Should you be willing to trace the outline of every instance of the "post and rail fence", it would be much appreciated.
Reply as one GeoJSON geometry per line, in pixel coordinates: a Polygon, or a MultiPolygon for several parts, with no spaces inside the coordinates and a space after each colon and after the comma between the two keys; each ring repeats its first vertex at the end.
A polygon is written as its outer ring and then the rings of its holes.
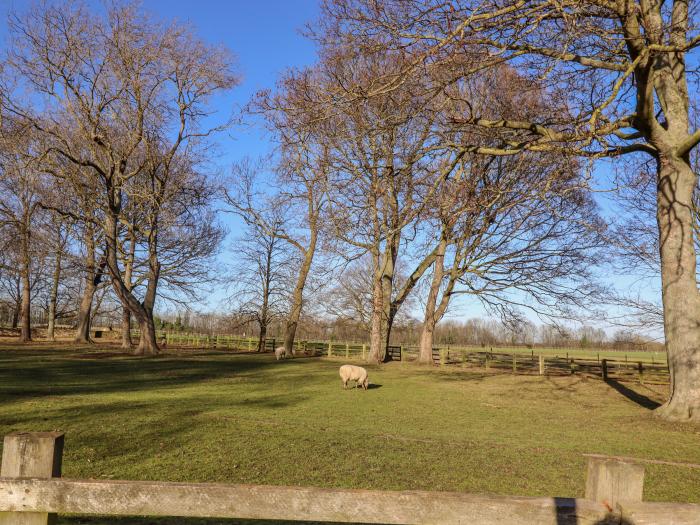
{"type": "MultiPolygon", "coordinates": [[[[478,350],[462,347],[435,347],[432,352],[434,364],[442,366],[478,367],[528,375],[578,375],[600,378],[606,381],[637,382],[641,384],[669,384],[668,365],[664,362],[632,358],[625,354],[624,359],[596,358],[573,357],[574,352],[562,352],[562,356],[537,353],[533,348],[530,353],[516,352],[496,352],[484,349],[478,350]]],[[[172,332],[158,332],[158,339],[168,347],[184,347],[198,349],[230,350],[254,352],[258,347],[258,339],[227,335],[212,335],[172,332]]],[[[369,345],[360,342],[316,340],[295,340],[294,349],[296,355],[327,357],[366,361],[369,352],[369,345]]],[[[387,351],[387,360],[405,362],[417,361],[419,347],[406,345],[391,345],[387,351]]],[[[266,338],[264,347],[265,351],[272,352],[283,340],[276,338],[266,338]]]]}
{"type": "Polygon", "coordinates": [[[438,523],[445,525],[517,523],[521,524],[584,525],[620,524],[635,525],[700,525],[700,504],[643,502],[644,467],[640,463],[596,456],[588,458],[585,498],[479,495],[451,492],[391,491],[304,487],[141,481],[77,480],[61,478],[61,467],[64,437],[60,432],[28,433],[17,432],[5,436],[0,473],[0,525],[48,525],[55,522],[57,514],[129,516],[156,516],[277,520],[302,520],[339,523],[421,524],[438,523]]]}

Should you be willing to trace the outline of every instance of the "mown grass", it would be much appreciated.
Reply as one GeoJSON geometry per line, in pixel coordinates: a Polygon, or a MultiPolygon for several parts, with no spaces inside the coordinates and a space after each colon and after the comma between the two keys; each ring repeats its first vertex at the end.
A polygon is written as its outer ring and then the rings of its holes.
{"type": "MultiPolygon", "coordinates": [[[[66,434],[63,471],[64,477],[216,482],[384,489],[417,489],[542,496],[583,496],[586,452],[700,464],[700,426],[660,422],[647,407],[662,399],[665,392],[635,385],[616,389],[596,379],[518,376],[481,370],[425,369],[397,363],[368,367],[375,389],[343,391],[337,373],[339,361],[309,358],[275,362],[272,355],[240,355],[220,353],[173,354],[145,360],[99,350],[40,347],[24,349],[0,348],[0,434],[18,430],[63,430],[66,434]]],[[[700,502],[700,468],[652,464],[646,466],[645,500],[700,502]]],[[[63,517],[63,524],[212,524],[223,520],[144,519],[133,521],[63,517]]]]}

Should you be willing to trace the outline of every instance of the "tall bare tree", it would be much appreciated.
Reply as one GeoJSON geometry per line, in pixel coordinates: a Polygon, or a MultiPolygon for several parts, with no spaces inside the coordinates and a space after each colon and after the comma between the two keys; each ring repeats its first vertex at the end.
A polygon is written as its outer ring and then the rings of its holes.
{"type": "Polygon", "coordinates": [[[440,1],[414,0],[400,3],[365,0],[338,0],[325,2],[329,34],[353,34],[355,38],[380,40],[388,48],[398,47],[413,56],[412,66],[377,83],[376,93],[383,95],[401,84],[406,76],[422,69],[454,64],[454,83],[486,68],[509,62],[541,90],[542,86],[559,109],[545,117],[531,120],[512,120],[473,113],[455,123],[463,127],[498,129],[509,139],[504,147],[490,148],[474,145],[470,150],[485,154],[514,155],[526,150],[572,152],[589,158],[612,157],[629,154],[649,155],[656,164],[656,207],[664,315],[664,328],[671,378],[671,394],[668,402],[658,409],[658,414],[669,420],[698,420],[700,416],[700,294],[697,287],[692,200],[698,180],[689,163],[690,152],[700,143],[700,130],[691,128],[691,100],[697,99],[697,83],[687,67],[700,46],[696,4],[683,0],[667,2],[639,0],[538,0],[440,1]],[[461,57],[471,50],[478,50],[484,57],[475,67],[465,67],[461,57]]]}
{"type": "Polygon", "coordinates": [[[40,137],[43,147],[38,155],[46,172],[60,177],[66,163],[87,172],[95,188],[100,231],[104,236],[106,265],[115,293],[136,318],[143,335],[137,352],[150,355],[158,351],[152,312],[127,286],[119,260],[119,227],[124,209],[125,189],[131,180],[142,174],[153,148],[169,162],[179,150],[209,135],[215,128],[202,128],[210,96],[236,85],[229,53],[220,48],[208,46],[193,36],[187,28],[176,24],[164,24],[141,13],[135,4],[110,4],[104,15],[90,12],[81,4],[72,2],[62,5],[40,5],[30,8],[27,13],[14,16],[11,22],[12,44],[6,64],[8,73],[19,79],[21,87],[4,86],[4,110],[24,121],[40,137]],[[46,102],[41,112],[34,108],[32,97],[42,96],[46,102]],[[20,88],[29,94],[27,98],[20,96],[20,88]]]}
{"type": "Polygon", "coordinates": [[[237,313],[245,318],[253,320],[259,328],[258,352],[264,351],[269,327],[275,319],[280,319],[287,308],[292,267],[296,265],[292,257],[296,253],[289,250],[289,246],[280,236],[285,223],[282,216],[273,209],[267,212],[263,220],[259,217],[246,219],[246,227],[241,236],[234,241],[233,251],[235,262],[234,269],[235,277],[232,301],[237,313]]]}
{"type": "Polygon", "coordinates": [[[18,275],[21,283],[21,301],[20,314],[21,328],[20,341],[25,342],[32,340],[31,325],[32,275],[32,265],[38,240],[35,228],[41,210],[40,205],[41,183],[39,174],[29,155],[31,148],[29,134],[15,121],[9,121],[1,131],[2,137],[0,145],[0,225],[10,229],[16,238],[18,275]]]}

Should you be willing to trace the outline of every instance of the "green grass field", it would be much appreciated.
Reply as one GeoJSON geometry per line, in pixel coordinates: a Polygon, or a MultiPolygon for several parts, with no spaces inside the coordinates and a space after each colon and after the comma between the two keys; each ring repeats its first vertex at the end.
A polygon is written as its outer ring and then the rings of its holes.
{"type": "MultiPolygon", "coordinates": [[[[63,474],[70,478],[105,478],[139,480],[195,481],[383,489],[413,489],[541,496],[583,496],[586,452],[700,464],[700,426],[665,423],[655,418],[649,409],[664,398],[665,391],[632,384],[615,389],[599,380],[568,377],[515,376],[482,370],[426,369],[397,363],[368,367],[374,389],[343,391],[336,371],[341,361],[312,358],[275,362],[273,356],[214,353],[166,355],[147,360],[119,355],[108,349],[72,349],[41,346],[22,349],[0,346],[0,432],[60,430],[66,433],[63,474]]],[[[648,464],[644,499],[700,503],[700,468],[648,464]]],[[[127,520],[63,518],[63,524],[208,524],[234,521],[155,519],[127,520]]]]}

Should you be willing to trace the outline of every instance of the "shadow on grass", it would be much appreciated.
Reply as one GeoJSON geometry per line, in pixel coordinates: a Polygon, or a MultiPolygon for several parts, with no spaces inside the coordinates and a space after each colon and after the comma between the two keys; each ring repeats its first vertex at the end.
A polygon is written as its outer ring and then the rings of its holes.
{"type": "Polygon", "coordinates": [[[228,354],[164,355],[148,359],[133,357],[128,354],[90,355],[51,351],[38,352],[33,351],[29,354],[23,352],[7,351],[0,353],[0,403],[35,397],[134,392],[157,390],[163,388],[176,388],[219,379],[249,380],[257,371],[277,368],[274,372],[274,380],[284,382],[304,382],[307,378],[301,368],[293,365],[293,361],[281,368],[270,355],[255,355],[243,356],[233,359],[228,354]]]}
{"type": "Polygon", "coordinates": [[[613,379],[609,379],[605,382],[623,396],[646,409],[653,410],[662,405],[658,402],[646,396],[631,389],[625,385],[613,379]]]}

